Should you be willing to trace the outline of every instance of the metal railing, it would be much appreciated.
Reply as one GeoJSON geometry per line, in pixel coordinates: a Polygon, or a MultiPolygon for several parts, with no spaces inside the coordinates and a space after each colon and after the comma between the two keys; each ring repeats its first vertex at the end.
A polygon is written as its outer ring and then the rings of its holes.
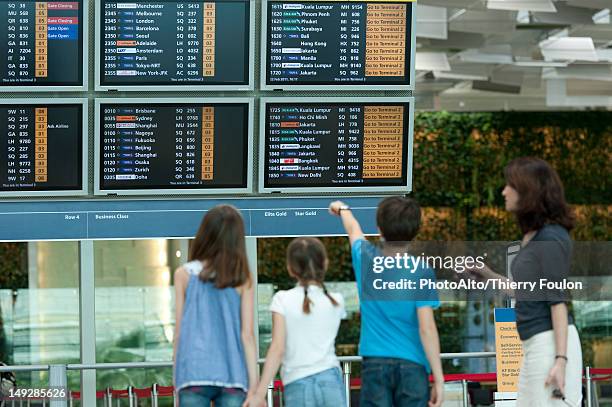
{"type": "MultiPolygon", "coordinates": [[[[34,365],[0,366],[0,372],[26,372],[49,371],[49,387],[65,387],[67,382],[66,370],[91,370],[165,368],[173,367],[173,362],[130,362],[128,363],[109,363],[53,365],[34,365]]],[[[342,367],[347,405],[350,406],[351,389],[350,385],[352,368],[352,363],[363,361],[360,356],[342,356],[338,358],[342,367]]],[[[470,353],[441,353],[441,359],[495,358],[495,352],[472,352],[470,353]]],[[[593,387],[595,378],[590,367],[586,367],[584,377],[586,386],[586,407],[593,407],[593,387]]],[[[272,407],[274,399],[274,382],[269,384],[267,396],[268,406],[272,407]]],[[[469,403],[467,388],[468,380],[462,380],[463,398],[463,405],[467,407],[469,403]]],[[[53,400],[49,402],[49,407],[67,407],[67,400],[53,400]]],[[[130,407],[134,406],[134,397],[128,397],[130,407]]],[[[12,406],[19,407],[24,406],[23,402],[18,404],[13,403],[12,406]]],[[[258,363],[263,364],[266,359],[260,359],[258,363]]],[[[24,405],[30,406],[29,402],[24,405]]]]}
{"type": "MultiPolygon", "coordinates": [[[[173,362],[167,362],[138,362],[116,363],[104,363],[84,364],[80,363],[61,365],[32,365],[10,366],[0,366],[0,372],[6,371],[19,372],[50,371],[50,379],[63,381],[63,386],[67,383],[66,370],[102,370],[125,369],[169,368],[173,367],[173,362]],[[61,370],[63,370],[63,380],[61,377],[61,370]]],[[[342,366],[344,382],[344,389],[348,406],[350,406],[350,383],[352,367],[352,363],[363,361],[361,356],[340,356],[338,358],[342,366]]],[[[445,353],[441,354],[441,359],[491,358],[489,357],[495,357],[495,352],[472,352],[470,353],[445,353]]],[[[274,384],[273,382],[268,385],[267,401],[269,406],[273,406],[273,398],[274,384]]],[[[66,401],[60,400],[54,400],[50,402],[49,407],[67,407],[66,401]]],[[[59,383],[50,381],[49,386],[52,387],[59,383]]],[[[266,359],[259,359],[258,363],[263,364],[266,359]]],[[[467,381],[464,385],[464,392],[467,392],[467,381]]],[[[133,405],[132,398],[129,398],[130,407],[133,405]]],[[[468,395],[464,393],[464,401],[468,395]]]]}

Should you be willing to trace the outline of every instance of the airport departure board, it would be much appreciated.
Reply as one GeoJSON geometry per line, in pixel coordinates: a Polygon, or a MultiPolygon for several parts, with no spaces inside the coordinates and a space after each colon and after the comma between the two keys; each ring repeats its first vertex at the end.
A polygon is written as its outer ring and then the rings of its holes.
{"type": "Polygon", "coordinates": [[[412,111],[411,100],[396,101],[383,99],[359,102],[359,100],[327,103],[305,101],[287,102],[271,99],[264,104],[264,133],[261,138],[260,154],[262,158],[263,192],[281,191],[300,192],[309,188],[343,190],[357,189],[364,191],[406,191],[408,185],[412,111]]]}
{"type": "Polygon", "coordinates": [[[152,103],[144,100],[140,102],[124,103],[101,101],[99,109],[99,135],[98,152],[99,168],[97,193],[144,193],[151,194],[176,191],[199,193],[248,192],[250,171],[249,164],[249,103],[190,103],[185,101],[174,103],[152,103]]]}
{"type": "Polygon", "coordinates": [[[15,103],[14,105],[0,104],[0,195],[16,196],[35,192],[59,191],[83,191],[83,104],[59,104],[39,103],[33,104],[15,103]]]}
{"type": "Polygon", "coordinates": [[[86,30],[83,11],[83,1],[44,1],[0,0],[0,88],[35,86],[39,87],[60,86],[83,86],[83,34],[86,30]]]}
{"type": "Polygon", "coordinates": [[[411,49],[413,2],[376,1],[271,1],[267,1],[265,76],[262,80],[268,88],[282,88],[286,86],[343,85],[378,86],[388,85],[399,86],[412,86],[411,49]]]}
{"type": "Polygon", "coordinates": [[[249,0],[184,1],[180,0],[101,0],[100,21],[100,86],[113,88],[135,86],[178,86],[231,85],[244,87],[249,85],[249,44],[251,25],[249,0]]]}

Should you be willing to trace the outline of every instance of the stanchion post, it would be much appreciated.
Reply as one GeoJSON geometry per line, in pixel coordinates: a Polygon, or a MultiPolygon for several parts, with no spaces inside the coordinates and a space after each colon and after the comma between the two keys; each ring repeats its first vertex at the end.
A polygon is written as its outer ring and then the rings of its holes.
{"type": "Polygon", "coordinates": [[[351,373],[351,362],[343,362],[344,386],[345,384],[345,396],[347,404],[347,407],[350,407],[351,403],[350,387],[351,373]]]}
{"type": "Polygon", "coordinates": [[[129,385],[131,386],[128,386],[128,393],[129,407],[134,407],[135,403],[136,403],[135,399],[135,395],[133,391],[133,386],[129,385]]]}
{"type": "Polygon", "coordinates": [[[158,394],[157,383],[154,383],[152,387],[152,407],[158,407],[158,394]]]}
{"type": "Polygon", "coordinates": [[[62,399],[56,400],[51,400],[49,404],[52,407],[67,407],[68,393],[66,366],[64,365],[49,365],[49,387],[56,388],[62,388],[66,392],[66,396],[62,399]]]}
{"type": "Polygon", "coordinates": [[[273,396],[274,385],[273,381],[268,385],[267,394],[267,401],[268,407],[273,407],[274,403],[273,396]]]}
{"type": "Polygon", "coordinates": [[[587,407],[592,407],[592,385],[591,368],[587,366],[585,370],[586,382],[586,393],[587,401],[586,403],[587,407]]]}
{"type": "MultiPolygon", "coordinates": [[[[106,397],[107,407],[112,407],[112,402],[113,398],[112,397],[111,389],[112,388],[108,387],[106,389],[106,397]]],[[[83,400],[80,401],[83,402],[83,400]]]]}
{"type": "Polygon", "coordinates": [[[465,407],[469,407],[469,399],[468,388],[468,384],[467,380],[462,380],[462,388],[463,402],[463,406],[465,407]]]}

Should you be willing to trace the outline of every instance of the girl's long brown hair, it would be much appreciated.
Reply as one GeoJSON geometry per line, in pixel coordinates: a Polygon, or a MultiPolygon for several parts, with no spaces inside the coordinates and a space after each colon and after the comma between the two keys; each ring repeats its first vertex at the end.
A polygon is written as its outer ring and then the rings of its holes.
{"type": "Polygon", "coordinates": [[[200,279],[204,281],[214,281],[216,288],[238,287],[251,281],[246,252],[244,225],[243,220],[239,212],[235,207],[228,205],[218,205],[207,212],[191,245],[189,256],[189,261],[198,260],[204,263],[205,267],[200,274],[200,279]]]}
{"type": "Polygon", "coordinates": [[[327,262],[327,255],[325,247],[319,239],[310,237],[301,237],[293,240],[289,245],[287,249],[287,264],[291,272],[304,287],[304,299],[302,309],[305,314],[309,314],[312,302],[308,297],[308,282],[313,281],[321,285],[325,294],[334,306],[338,306],[338,302],[329,294],[324,284],[327,262]]]}
{"type": "Polygon", "coordinates": [[[540,229],[547,224],[559,224],[569,231],[575,226],[575,217],[565,199],[563,185],[556,171],[544,160],[531,157],[522,157],[513,160],[504,169],[506,184],[515,189],[518,193],[519,198],[518,207],[515,213],[520,227],[523,233],[540,229]]]}

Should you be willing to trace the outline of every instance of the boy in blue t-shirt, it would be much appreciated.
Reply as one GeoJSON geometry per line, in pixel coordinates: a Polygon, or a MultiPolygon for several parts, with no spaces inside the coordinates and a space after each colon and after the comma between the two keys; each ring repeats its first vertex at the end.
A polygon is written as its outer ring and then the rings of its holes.
{"type": "MultiPolygon", "coordinates": [[[[361,322],[359,353],[363,358],[360,407],[439,407],[443,399],[443,387],[444,381],[440,356],[439,338],[432,310],[440,305],[436,295],[427,297],[425,301],[385,301],[364,300],[362,281],[362,263],[364,259],[369,262],[377,249],[366,240],[358,222],[347,205],[340,201],[330,203],[329,212],[341,218],[351,244],[353,266],[360,296],[361,322]],[[428,378],[429,371],[433,374],[434,383],[430,393],[428,378]]],[[[398,196],[385,198],[377,207],[376,222],[382,238],[387,242],[408,242],[414,238],[420,226],[420,209],[418,203],[412,199],[398,196]]]]}

